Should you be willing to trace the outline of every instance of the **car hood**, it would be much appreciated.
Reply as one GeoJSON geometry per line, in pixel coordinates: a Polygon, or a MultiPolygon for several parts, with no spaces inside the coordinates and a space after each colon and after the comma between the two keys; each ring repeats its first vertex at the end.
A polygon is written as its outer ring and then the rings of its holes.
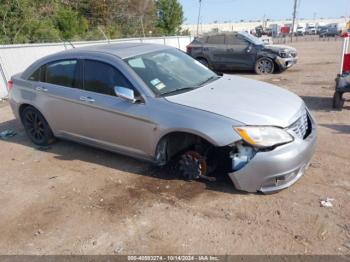
{"type": "Polygon", "coordinates": [[[223,77],[207,85],[189,92],[166,97],[168,101],[190,107],[210,112],[236,120],[247,125],[266,125],[283,127],[287,127],[296,121],[304,105],[304,103],[300,97],[286,90],[270,84],[241,77],[224,75],[223,77]]]}
{"type": "Polygon", "coordinates": [[[296,52],[296,49],[290,46],[284,45],[265,45],[264,48],[266,50],[270,50],[274,52],[284,51],[287,52],[296,52]]]}

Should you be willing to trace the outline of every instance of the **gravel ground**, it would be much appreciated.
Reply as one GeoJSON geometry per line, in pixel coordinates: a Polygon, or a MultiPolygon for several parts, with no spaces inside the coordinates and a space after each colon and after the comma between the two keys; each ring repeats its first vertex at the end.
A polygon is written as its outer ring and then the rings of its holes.
{"type": "Polygon", "coordinates": [[[11,128],[17,131],[18,135],[5,141],[0,139],[0,254],[350,254],[350,102],[346,103],[343,111],[333,111],[331,107],[335,76],[338,70],[341,42],[316,42],[294,43],[299,52],[300,61],[296,66],[281,74],[262,76],[244,73],[246,77],[263,80],[286,88],[301,96],[315,115],[319,126],[319,138],[316,153],[305,176],[292,187],[275,195],[246,194],[235,190],[229,180],[225,178],[215,183],[197,182],[185,182],[163,170],[158,170],[147,164],[126,157],[64,141],[60,141],[48,149],[38,149],[29,142],[20,124],[15,121],[7,103],[0,102],[0,131],[11,128]],[[334,198],[332,209],[321,207],[320,200],[327,197],[334,198]]]}

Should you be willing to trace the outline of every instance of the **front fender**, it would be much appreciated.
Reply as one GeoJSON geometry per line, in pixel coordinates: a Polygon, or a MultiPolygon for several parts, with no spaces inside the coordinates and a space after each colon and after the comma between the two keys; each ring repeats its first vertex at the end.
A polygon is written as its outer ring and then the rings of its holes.
{"type": "Polygon", "coordinates": [[[272,61],[276,61],[275,60],[278,56],[279,55],[270,52],[264,51],[262,51],[258,53],[257,58],[258,59],[263,58],[261,57],[266,57],[271,59],[272,61]]]}
{"type": "Polygon", "coordinates": [[[164,128],[158,126],[157,129],[155,141],[154,146],[152,150],[154,153],[153,155],[155,156],[157,151],[158,145],[162,139],[170,134],[175,133],[183,133],[193,135],[201,138],[216,147],[222,147],[230,145],[235,143],[241,140],[241,137],[235,132],[233,128],[236,124],[236,123],[228,121],[221,124],[214,120],[210,121],[211,120],[201,123],[199,122],[195,123],[191,123],[192,127],[189,125],[179,126],[175,127],[175,126],[164,128]]]}

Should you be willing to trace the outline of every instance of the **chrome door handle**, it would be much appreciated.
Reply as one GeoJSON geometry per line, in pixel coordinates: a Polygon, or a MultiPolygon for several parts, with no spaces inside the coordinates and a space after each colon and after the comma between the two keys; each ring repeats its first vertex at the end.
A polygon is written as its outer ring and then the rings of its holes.
{"type": "Polygon", "coordinates": [[[39,91],[47,92],[48,90],[49,89],[45,88],[38,86],[40,87],[36,87],[36,90],[39,91]]]}
{"type": "Polygon", "coordinates": [[[95,99],[94,99],[90,97],[81,96],[80,99],[82,101],[87,102],[91,102],[89,103],[95,102],[95,99]]]}

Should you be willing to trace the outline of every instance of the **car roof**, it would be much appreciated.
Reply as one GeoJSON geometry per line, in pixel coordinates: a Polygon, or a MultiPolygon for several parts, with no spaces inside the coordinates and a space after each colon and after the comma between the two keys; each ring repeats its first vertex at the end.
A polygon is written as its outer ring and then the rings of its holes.
{"type": "Polygon", "coordinates": [[[109,54],[123,59],[132,57],[144,54],[158,51],[168,49],[172,49],[173,47],[158,44],[144,43],[132,43],[115,43],[107,44],[93,45],[75,48],[63,51],[46,56],[39,59],[32,64],[22,73],[21,77],[27,78],[37,67],[50,62],[56,60],[73,56],[80,56],[85,53],[100,53],[109,54]]]}
{"type": "Polygon", "coordinates": [[[240,34],[244,31],[222,31],[218,32],[211,32],[205,33],[199,36],[200,37],[214,36],[218,35],[222,35],[226,34],[227,35],[240,34]]]}
{"type": "Polygon", "coordinates": [[[75,48],[61,52],[62,53],[68,53],[72,54],[77,53],[81,53],[82,51],[93,52],[107,53],[118,57],[122,59],[135,56],[141,55],[147,53],[172,48],[164,45],[157,44],[145,43],[113,43],[109,44],[94,45],[75,48]]]}

